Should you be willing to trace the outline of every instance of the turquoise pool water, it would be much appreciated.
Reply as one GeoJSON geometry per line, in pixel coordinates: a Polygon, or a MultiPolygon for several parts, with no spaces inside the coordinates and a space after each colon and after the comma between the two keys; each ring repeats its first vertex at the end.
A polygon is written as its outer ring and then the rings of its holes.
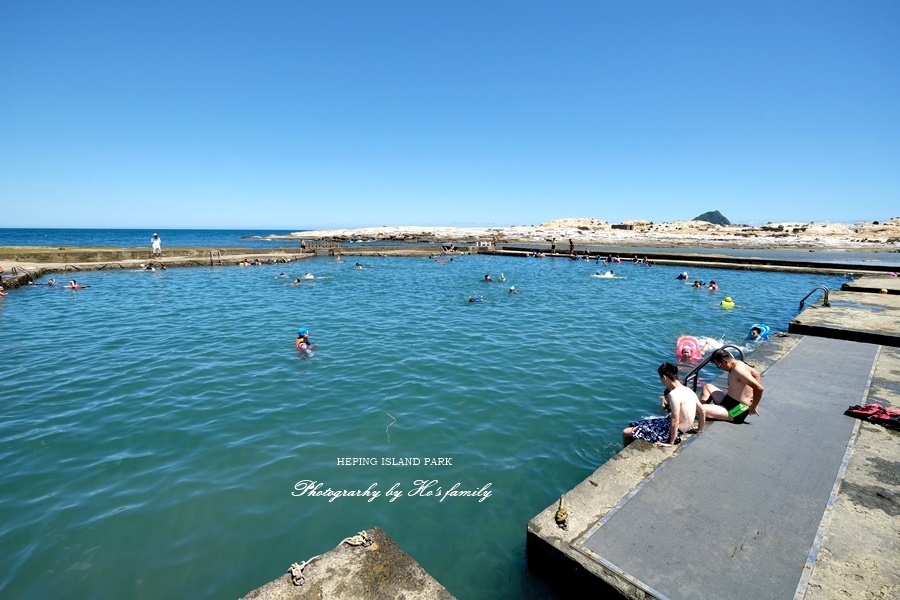
{"type": "Polygon", "coordinates": [[[0,434],[0,597],[44,597],[48,590],[64,590],[67,597],[236,598],[283,573],[291,564],[333,548],[340,540],[377,524],[457,598],[551,598],[543,584],[527,575],[524,548],[526,522],[621,449],[620,431],[631,420],[656,413],[660,387],[654,370],[661,361],[674,359],[675,339],[684,333],[740,344],[751,324],[759,321],[784,331],[803,296],[817,285],[839,286],[839,277],[705,269],[690,276],[718,280],[722,291],[695,290],[674,279],[681,267],[614,265],[618,279],[589,278],[600,266],[582,261],[462,256],[449,263],[419,258],[365,258],[365,270],[327,258],[277,266],[176,269],[160,272],[85,272],[77,280],[92,287],[77,292],[39,287],[16,290],[0,301],[0,335],[4,356],[4,410],[0,434]],[[291,496],[301,480],[321,482],[323,488],[382,491],[379,498],[291,496]],[[385,466],[381,458],[451,458],[452,466],[385,466]],[[309,326],[316,356],[300,359],[293,345],[297,326],[309,326]],[[411,495],[418,480],[438,480],[441,496],[411,495]],[[338,458],[376,458],[376,466],[339,466],[338,458]],[[317,277],[292,287],[279,271],[294,277],[308,271],[317,277]],[[442,496],[454,483],[480,496],[442,496]],[[739,306],[728,312],[718,306],[726,294],[739,306]],[[506,282],[483,283],[484,273],[506,277],[506,282]],[[384,493],[396,484],[402,495],[392,501],[384,493]],[[468,295],[483,295],[487,302],[469,303],[468,295]]]}

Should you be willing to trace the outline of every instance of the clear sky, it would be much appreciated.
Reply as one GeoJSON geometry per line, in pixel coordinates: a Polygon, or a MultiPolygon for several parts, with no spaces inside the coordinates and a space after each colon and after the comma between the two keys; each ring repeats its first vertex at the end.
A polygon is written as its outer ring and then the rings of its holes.
{"type": "Polygon", "coordinates": [[[35,1],[0,0],[0,227],[308,228],[395,225],[531,225],[559,218],[682,220],[716,208],[733,222],[885,220],[900,215],[900,6],[896,0],[684,1],[379,0],[35,1]]]}

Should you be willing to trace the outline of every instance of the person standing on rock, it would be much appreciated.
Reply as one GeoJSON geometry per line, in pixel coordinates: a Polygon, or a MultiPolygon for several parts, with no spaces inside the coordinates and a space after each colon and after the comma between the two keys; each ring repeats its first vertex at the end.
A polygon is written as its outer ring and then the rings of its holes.
{"type": "Polygon", "coordinates": [[[158,233],[154,233],[151,238],[152,258],[161,258],[161,240],[158,233]]]}

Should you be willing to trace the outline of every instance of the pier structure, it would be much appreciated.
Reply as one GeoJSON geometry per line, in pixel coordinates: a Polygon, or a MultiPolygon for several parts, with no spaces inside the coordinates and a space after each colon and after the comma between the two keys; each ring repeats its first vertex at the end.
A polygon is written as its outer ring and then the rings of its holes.
{"type": "Polygon", "coordinates": [[[888,406],[900,406],[900,331],[896,319],[900,307],[890,302],[900,291],[900,280],[892,278],[859,279],[842,291],[808,304],[792,324],[822,323],[807,334],[772,338],[746,359],[763,373],[764,395],[759,414],[741,425],[717,421],[676,448],[659,448],[640,440],[630,445],[566,494],[562,521],[557,500],[527,523],[526,541],[529,569],[549,581],[563,597],[608,597],[677,599],[899,597],[900,581],[900,433],[843,415],[848,406],[875,402],[888,406]],[[849,291],[876,287],[878,294],[849,291]],[[827,336],[815,335],[828,327],[827,336]]]}

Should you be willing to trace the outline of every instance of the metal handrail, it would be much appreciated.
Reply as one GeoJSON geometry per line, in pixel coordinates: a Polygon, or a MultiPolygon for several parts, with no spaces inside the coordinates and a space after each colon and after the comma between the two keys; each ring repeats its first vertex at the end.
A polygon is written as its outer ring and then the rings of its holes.
{"type": "Polygon", "coordinates": [[[831,307],[828,298],[829,294],[829,290],[825,285],[820,285],[815,288],[804,297],[800,302],[798,312],[803,310],[806,300],[815,292],[820,289],[824,290],[823,307],[831,307]]]}
{"type": "Polygon", "coordinates": [[[11,274],[14,276],[18,275],[20,271],[24,273],[28,278],[29,276],[33,284],[36,279],[34,274],[29,270],[17,265],[14,265],[11,270],[11,274]]]}
{"type": "MultiPolygon", "coordinates": [[[[683,384],[688,387],[688,381],[693,377],[694,381],[693,382],[692,388],[696,393],[699,371],[712,360],[713,353],[706,357],[683,378],[683,384]]],[[[744,357],[743,351],[740,347],[733,345],[723,345],[720,349],[736,349],[740,360],[743,361],[744,357]]]]}

